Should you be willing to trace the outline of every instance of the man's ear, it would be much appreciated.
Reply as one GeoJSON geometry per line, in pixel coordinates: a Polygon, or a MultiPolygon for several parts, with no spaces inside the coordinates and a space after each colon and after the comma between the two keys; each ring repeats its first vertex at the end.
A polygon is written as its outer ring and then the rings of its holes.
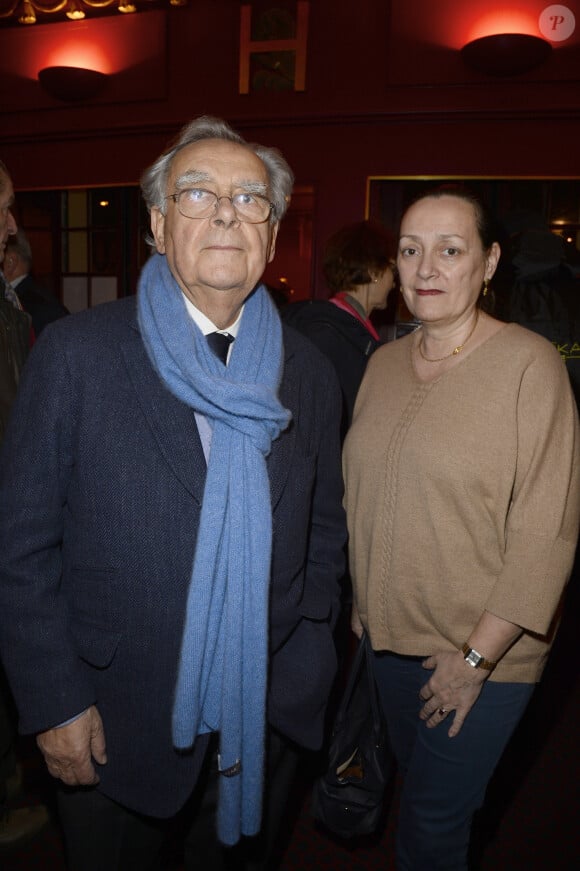
{"type": "Polygon", "coordinates": [[[152,207],[150,215],[151,229],[158,253],[163,254],[165,253],[164,231],[165,217],[158,207],[152,207]]]}
{"type": "Polygon", "coordinates": [[[270,239],[268,249],[267,259],[267,263],[270,263],[273,259],[275,254],[276,244],[276,240],[279,228],[279,221],[271,227],[270,239]]]}

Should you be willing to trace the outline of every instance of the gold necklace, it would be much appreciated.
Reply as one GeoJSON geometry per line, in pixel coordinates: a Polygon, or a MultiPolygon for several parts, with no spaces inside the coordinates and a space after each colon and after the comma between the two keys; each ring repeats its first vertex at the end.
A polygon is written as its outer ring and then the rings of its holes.
{"type": "Polygon", "coordinates": [[[436,358],[430,358],[425,355],[422,348],[423,344],[423,334],[422,332],[418,347],[419,353],[423,360],[432,363],[442,361],[457,355],[461,352],[473,334],[477,325],[479,316],[479,309],[476,309],[476,315],[474,323],[468,335],[462,344],[455,347],[452,352],[442,357],[436,358]]]}

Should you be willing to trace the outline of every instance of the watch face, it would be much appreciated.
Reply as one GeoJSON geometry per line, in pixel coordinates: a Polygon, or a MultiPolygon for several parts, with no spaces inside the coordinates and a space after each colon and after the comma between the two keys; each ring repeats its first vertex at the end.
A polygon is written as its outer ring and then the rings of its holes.
{"type": "Polygon", "coordinates": [[[478,654],[475,650],[471,649],[465,657],[466,662],[473,667],[478,667],[483,658],[482,656],[478,654]]]}

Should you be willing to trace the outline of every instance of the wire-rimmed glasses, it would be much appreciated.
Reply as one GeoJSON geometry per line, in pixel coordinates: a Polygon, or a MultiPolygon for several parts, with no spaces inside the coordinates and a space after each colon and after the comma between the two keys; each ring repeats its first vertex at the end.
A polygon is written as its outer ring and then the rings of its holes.
{"type": "Polygon", "coordinates": [[[219,196],[213,192],[202,188],[186,188],[167,196],[166,199],[172,199],[183,216],[192,219],[200,219],[212,217],[217,213],[220,201],[225,198],[230,201],[238,220],[242,222],[253,223],[264,223],[270,216],[275,206],[267,198],[259,194],[243,191],[230,196],[219,196]]]}

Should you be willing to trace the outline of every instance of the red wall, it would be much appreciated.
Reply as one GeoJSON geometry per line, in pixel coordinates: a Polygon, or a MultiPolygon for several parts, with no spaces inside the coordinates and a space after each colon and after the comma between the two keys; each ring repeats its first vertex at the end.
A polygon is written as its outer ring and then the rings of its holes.
{"type": "MultiPolygon", "coordinates": [[[[548,4],[540,0],[521,2],[465,0],[365,0],[359,12],[350,0],[311,0],[305,92],[238,93],[240,4],[234,0],[190,0],[190,6],[77,22],[0,29],[0,155],[13,173],[16,188],[28,189],[136,183],[144,167],[156,157],[183,124],[202,112],[223,116],[248,137],[280,147],[294,169],[299,184],[315,188],[315,257],[319,256],[320,242],[340,225],[365,216],[367,177],[381,175],[580,176],[580,31],[554,45],[552,55],[538,70],[502,80],[469,71],[458,52],[462,43],[492,24],[490,16],[501,14],[500,25],[538,33],[538,16],[548,4]],[[65,104],[43,93],[34,76],[46,63],[65,63],[57,51],[71,44],[100,51],[101,68],[111,72],[106,91],[86,104],[65,104]]],[[[580,0],[568,0],[567,4],[580,28],[580,0]]]]}

